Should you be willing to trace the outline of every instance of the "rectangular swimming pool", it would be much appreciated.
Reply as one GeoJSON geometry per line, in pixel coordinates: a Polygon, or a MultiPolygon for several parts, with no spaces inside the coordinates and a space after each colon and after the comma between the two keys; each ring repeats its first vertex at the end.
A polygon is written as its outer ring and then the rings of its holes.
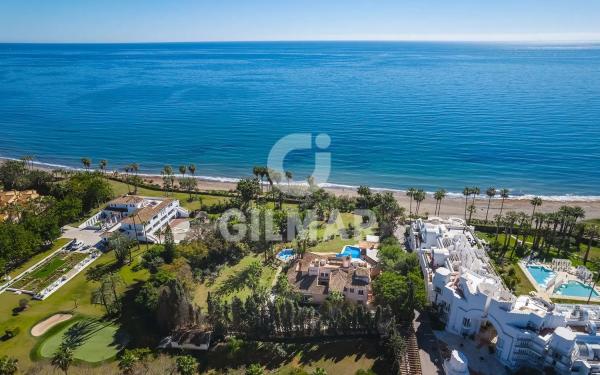
{"type": "Polygon", "coordinates": [[[557,294],[567,296],[585,297],[589,297],[591,291],[591,297],[595,298],[600,295],[588,285],[586,285],[578,281],[573,280],[562,284],[556,289],[554,293],[557,294]]]}
{"type": "Polygon", "coordinates": [[[528,271],[533,278],[540,287],[545,288],[547,284],[556,274],[554,271],[550,269],[543,266],[535,265],[530,265],[526,267],[528,271]]]}

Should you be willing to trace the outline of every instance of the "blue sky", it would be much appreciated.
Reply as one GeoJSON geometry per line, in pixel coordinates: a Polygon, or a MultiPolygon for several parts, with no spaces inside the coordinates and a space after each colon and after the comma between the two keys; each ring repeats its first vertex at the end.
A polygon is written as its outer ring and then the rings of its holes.
{"type": "Polygon", "coordinates": [[[530,40],[600,40],[600,1],[596,0],[256,0],[41,0],[0,0],[0,42],[130,42],[268,40],[530,40]]]}

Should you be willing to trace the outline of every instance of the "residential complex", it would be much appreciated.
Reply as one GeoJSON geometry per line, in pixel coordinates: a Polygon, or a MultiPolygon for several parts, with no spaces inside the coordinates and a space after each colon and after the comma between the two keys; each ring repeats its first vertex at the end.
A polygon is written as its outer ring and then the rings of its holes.
{"type": "Polygon", "coordinates": [[[446,331],[466,337],[471,337],[490,346],[500,363],[513,370],[523,367],[542,369],[549,366],[559,374],[585,374],[600,373],[600,338],[597,334],[597,326],[600,322],[600,306],[556,304],[539,294],[520,296],[513,295],[496,272],[488,256],[484,245],[474,234],[474,230],[461,219],[453,218],[448,219],[432,218],[426,221],[419,219],[411,224],[409,245],[418,255],[425,281],[428,299],[437,310],[440,318],[445,324],[446,331]]]}
{"type": "MultiPolygon", "coordinates": [[[[11,218],[10,210],[10,206],[20,204],[24,204],[32,200],[39,198],[41,196],[34,190],[26,190],[22,191],[12,190],[7,191],[0,191],[0,222],[11,218]]],[[[15,210],[14,214],[18,217],[18,210],[15,210]]]]}
{"type": "Polygon", "coordinates": [[[168,198],[145,197],[129,195],[126,195],[110,201],[102,211],[83,225],[101,225],[106,231],[103,237],[107,238],[113,233],[118,230],[133,239],[137,239],[144,242],[155,243],[160,242],[158,231],[163,228],[176,218],[184,218],[189,216],[188,211],[180,206],[179,200],[168,198]]]}
{"type": "Polygon", "coordinates": [[[303,257],[291,265],[288,271],[288,280],[295,290],[303,295],[305,302],[320,304],[324,302],[329,294],[333,292],[338,292],[344,295],[345,299],[366,305],[371,299],[371,277],[372,267],[365,261],[348,255],[338,256],[330,256],[314,253],[306,253],[303,257]]]}

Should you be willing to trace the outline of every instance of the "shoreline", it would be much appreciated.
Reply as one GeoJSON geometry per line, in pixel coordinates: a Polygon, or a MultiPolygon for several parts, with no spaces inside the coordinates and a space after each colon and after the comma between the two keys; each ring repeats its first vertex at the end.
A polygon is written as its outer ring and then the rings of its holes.
{"type": "MultiPolygon", "coordinates": [[[[600,218],[600,196],[541,196],[544,205],[537,208],[535,212],[550,212],[557,211],[562,205],[572,205],[582,207],[586,213],[585,219],[600,218]]],[[[206,176],[194,176],[198,181],[198,189],[206,191],[214,190],[221,191],[231,191],[235,189],[239,178],[225,178],[206,176]]],[[[449,192],[441,204],[440,216],[464,216],[464,197],[459,193],[449,192]]],[[[534,195],[522,195],[520,196],[511,196],[505,200],[503,212],[514,211],[522,211],[526,213],[531,213],[532,207],[529,201],[534,195]]],[[[352,197],[357,196],[357,187],[353,186],[327,183],[320,185],[323,189],[337,196],[347,196],[352,197]]],[[[373,187],[370,186],[371,190],[377,192],[391,191],[399,203],[408,210],[410,205],[410,199],[406,195],[404,190],[373,187]]],[[[475,202],[477,209],[473,214],[473,218],[483,219],[486,215],[488,199],[485,195],[481,195],[476,198],[475,202]]],[[[81,171],[85,169],[34,161],[33,166],[38,169],[48,171],[59,169],[81,171]]],[[[427,192],[427,197],[421,204],[420,213],[434,213],[436,203],[431,192],[427,192]]],[[[162,185],[162,175],[149,173],[138,173],[140,177],[149,182],[162,185]]],[[[501,200],[497,197],[491,200],[488,219],[499,213],[501,200]]],[[[305,182],[291,182],[291,186],[302,188],[308,186],[305,182]]],[[[20,160],[0,156],[0,164],[5,160],[20,160]]],[[[120,176],[124,173],[117,171],[107,171],[107,173],[117,172],[120,176]]],[[[282,181],[281,186],[287,187],[287,183],[282,181]]],[[[178,173],[173,175],[177,178],[180,177],[178,173]]]]}

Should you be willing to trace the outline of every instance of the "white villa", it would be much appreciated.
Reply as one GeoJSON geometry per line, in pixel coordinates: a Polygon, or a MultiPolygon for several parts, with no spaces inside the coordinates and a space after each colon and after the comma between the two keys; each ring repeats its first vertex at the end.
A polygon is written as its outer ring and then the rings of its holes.
{"type": "Polygon", "coordinates": [[[600,374],[600,338],[596,328],[600,321],[600,306],[555,304],[541,297],[527,296],[515,296],[507,289],[502,280],[495,272],[481,242],[474,234],[474,229],[466,225],[462,219],[452,218],[448,219],[432,218],[425,221],[419,219],[411,224],[409,242],[412,249],[417,252],[424,277],[429,301],[436,307],[440,317],[446,324],[446,331],[459,335],[476,337],[494,348],[497,359],[505,366],[513,370],[526,366],[537,369],[553,368],[557,374],[600,374]]]}
{"type": "Polygon", "coordinates": [[[155,232],[163,228],[176,218],[184,218],[189,217],[188,211],[181,207],[178,199],[134,196],[126,195],[110,201],[100,215],[106,224],[113,226],[107,231],[107,235],[117,230],[127,235],[131,238],[146,242],[153,243],[159,242],[155,232]]]}
{"type": "Polygon", "coordinates": [[[327,257],[322,254],[306,253],[303,257],[290,267],[287,274],[289,283],[293,286],[294,290],[302,294],[305,302],[319,304],[324,302],[329,294],[334,291],[342,293],[347,300],[362,304],[367,304],[371,295],[371,268],[367,262],[359,259],[353,259],[348,256],[342,257],[327,257]]]}

